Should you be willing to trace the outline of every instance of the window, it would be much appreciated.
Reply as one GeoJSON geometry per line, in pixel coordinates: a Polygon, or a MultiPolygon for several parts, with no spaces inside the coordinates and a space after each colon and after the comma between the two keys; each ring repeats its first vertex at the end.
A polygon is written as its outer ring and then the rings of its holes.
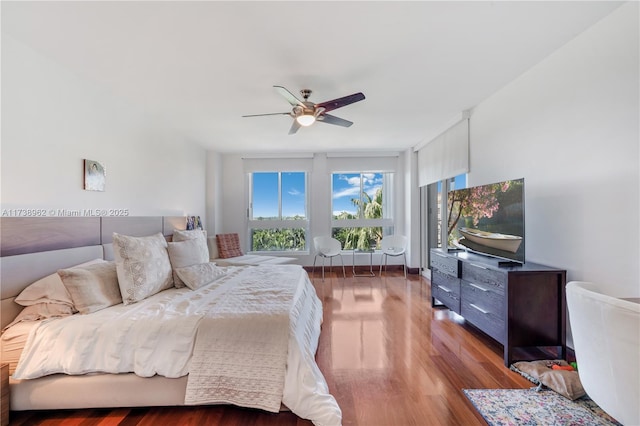
{"type": "Polygon", "coordinates": [[[393,233],[392,203],[393,187],[393,173],[332,173],[332,235],[341,242],[343,249],[379,249],[382,237],[393,233]]]}
{"type": "Polygon", "coordinates": [[[307,181],[305,172],[255,172],[250,174],[249,233],[251,251],[303,251],[307,249],[306,236],[308,227],[307,208],[307,181]]]}
{"type": "Polygon", "coordinates": [[[429,185],[429,193],[435,194],[435,197],[429,196],[429,201],[435,205],[428,205],[429,211],[435,214],[429,214],[429,248],[438,248],[443,246],[442,242],[444,237],[446,240],[446,228],[443,232],[442,226],[443,220],[446,220],[446,199],[448,191],[456,189],[463,189],[467,187],[467,173],[451,178],[433,183],[429,185]],[[446,188],[447,192],[443,192],[442,187],[446,188]]]}

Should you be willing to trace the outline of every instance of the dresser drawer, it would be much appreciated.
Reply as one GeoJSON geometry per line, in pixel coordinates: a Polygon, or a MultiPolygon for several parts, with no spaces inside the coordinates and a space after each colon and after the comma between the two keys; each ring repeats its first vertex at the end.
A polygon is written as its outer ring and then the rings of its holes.
{"type": "Polygon", "coordinates": [[[436,270],[433,270],[432,275],[431,296],[444,304],[451,310],[459,314],[460,312],[460,279],[442,273],[436,270]]]}
{"type": "Polygon", "coordinates": [[[489,312],[493,315],[502,318],[505,313],[505,295],[497,291],[491,287],[485,284],[471,283],[461,279],[461,299],[482,309],[489,312]]]}
{"type": "Polygon", "coordinates": [[[461,315],[469,322],[500,343],[505,345],[505,324],[503,315],[498,315],[490,310],[478,305],[473,301],[466,300],[463,295],[463,299],[461,303],[461,315]]]}
{"type": "Polygon", "coordinates": [[[506,287],[507,275],[505,272],[496,271],[471,262],[464,262],[462,265],[462,270],[461,277],[462,279],[471,283],[475,283],[500,294],[505,294],[506,287]]]}
{"type": "Polygon", "coordinates": [[[430,262],[432,271],[435,269],[445,274],[458,278],[460,277],[460,261],[456,258],[444,255],[435,251],[431,251],[431,260],[430,262]]]}

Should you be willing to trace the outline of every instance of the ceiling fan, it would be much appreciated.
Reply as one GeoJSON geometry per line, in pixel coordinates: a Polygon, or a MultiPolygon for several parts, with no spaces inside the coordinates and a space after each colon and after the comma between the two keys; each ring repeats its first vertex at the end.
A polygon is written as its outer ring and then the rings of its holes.
{"type": "Polygon", "coordinates": [[[250,117],[276,115],[288,115],[295,119],[289,131],[290,135],[296,133],[301,126],[307,127],[317,121],[344,127],[349,127],[354,123],[352,122],[326,113],[333,110],[365,99],[364,94],[358,93],[316,104],[307,100],[313,91],[307,89],[299,90],[304,100],[299,99],[284,87],[280,86],[273,86],[292,106],[292,110],[288,112],[245,115],[242,117],[250,117]]]}

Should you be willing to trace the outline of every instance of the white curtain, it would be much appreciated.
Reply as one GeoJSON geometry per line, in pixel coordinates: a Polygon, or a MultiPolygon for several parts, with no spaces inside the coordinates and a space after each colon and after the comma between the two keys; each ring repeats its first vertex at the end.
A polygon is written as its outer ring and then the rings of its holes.
{"type": "Polygon", "coordinates": [[[418,150],[418,180],[419,186],[425,186],[434,182],[449,178],[465,173],[469,172],[469,119],[465,118],[434,139],[422,148],[418,150]]]}
{"type": "Polygon", "coordinates": [[[313,158],[243,158],[243,168],[245,173],[260,172],[311,172],[313,169],[313,158]]]}
{"type": "Polygon", "coordinates": [[[389,154],[389,156],[383,156],[369,157],[365,156],[357,157],[339,157],[337,153],[336,156],[328,156],[327,161],[327,167],[328,171],[333,173],[338,172],[396,172],[398,169],[398,153],[394,154],[389,154]]]}

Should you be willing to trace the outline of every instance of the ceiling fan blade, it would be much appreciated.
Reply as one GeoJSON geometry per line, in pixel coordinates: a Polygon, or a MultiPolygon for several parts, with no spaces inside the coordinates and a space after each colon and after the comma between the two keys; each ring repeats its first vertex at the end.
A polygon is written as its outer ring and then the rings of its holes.
{"type": "Polygon", "coordinates": [[[244,115],[241,117],[254,117],[263,116],[282,115],[289,115],[292,113],[288,112],[283,112],[281,113],[270,113],[260,114],[244,115]]]}
{"type": "Polygon", "coordinates": [[[275,89],[293,106],[298,106],[298,105],[304,108],[305,106],[301,100],[300,100],[294,95],[285,88],[281,86],[274,86],[275,89]]]}
{"type": "Polygon", "coordinates": [[[291,127],[288,134],[291,135],[296,133],[301,126],[298,122],[298,121],[294,119],[291,127]]]}
{"type": "Polygon", "coordinates": [[[324,123],[336,125],[344,127],[349,127],[354,123],[352,122],[344,119],[328,114],[323,114],[318,117],[318,121],[320,122],[324,122],[324,123]]]}
{"type": "Polygon", "coordinates": [[[330,111],[365,99],[364,94],[359,92],[354,94],[328,101],[317,104],[316,103],[316,107],[321,107],[325,109],[325,111],[330,111]]]}

